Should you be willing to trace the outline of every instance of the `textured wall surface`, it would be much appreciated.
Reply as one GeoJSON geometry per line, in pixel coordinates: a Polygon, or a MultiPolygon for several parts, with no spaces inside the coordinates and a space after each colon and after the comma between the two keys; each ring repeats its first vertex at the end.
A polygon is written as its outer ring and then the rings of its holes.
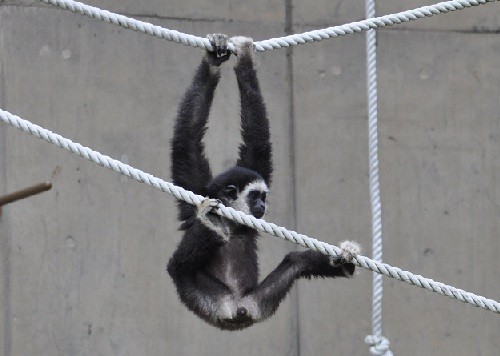
{"type": "MultiPolygon", "coordinates": [[[[6,125],[0,123],[0,195],[43,181],[52,181],[54,188],[47,193],[4,207],[0,223],[0,355],[32,355],[369,355],[363,337],[371,332],[371,273],[362,269],[355,279],[300,281],[272,319],[241,332],[221,332],[200,321],[181,305],[164,267],[180,238],[174,198],[121,176],[6,125]]],[[[378,31],[380,164],[384,233],[384,260],[391,265],[500,301],[500,135],[500,2],[378,31]]],[[[140,34],[28,0],[0,1],[0,107],[68,138],[169,181],[169,145],[176,108],[203,51],[140,34]]],[[[358,34],[293,48],[257,54],[261,84],[271,121],[276,173],[267,220],[334,244],[346,238],[358,240],[370,256],[371,239],[368,183],[366,83],[364,35],[358,34]]],[[[279,1],[275,0],[240,1],[91,0],[89,4],[198,36],[216,32],[249,36],[261,40],[354,21],[364,18],[364,0],[279,1]]],[[[385,279],[383,325],[395,355],[497,355],[500,348],[500,316],[390,279],[385,279]]],[[[233,164],[239,139],[239,103],[231,61],[226,67],[215,98],[206,144],[215,173],[233,164]]],[[[260,243],[262,275],[267,274],[294,245],[264,234],[260,243]]],[[[377,12],[381,15],[435,3],[429,0],[377,1],[377,12]]]]}

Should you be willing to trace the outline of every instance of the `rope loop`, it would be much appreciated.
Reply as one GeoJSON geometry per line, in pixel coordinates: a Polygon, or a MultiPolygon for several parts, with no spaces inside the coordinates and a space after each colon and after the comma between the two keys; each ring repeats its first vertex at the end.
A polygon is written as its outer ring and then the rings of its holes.
{"type": "Polygon", "coordinates": [[[393,356],[392,350],[391,352],[389,348],[390,347],[390,343],[388,339],[386,337],[382,336],[369,335],[365,337],[365,343],[369,344],[370,346],[370,351],[372,355],[381,356],[393,356]]]}

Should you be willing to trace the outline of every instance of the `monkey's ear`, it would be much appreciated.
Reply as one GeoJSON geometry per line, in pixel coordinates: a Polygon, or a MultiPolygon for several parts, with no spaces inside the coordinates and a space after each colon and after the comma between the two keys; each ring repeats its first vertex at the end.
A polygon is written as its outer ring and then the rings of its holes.
{"type": "Polygon", "coordinates": [[[237,187],[233,185],[229,185],[221,192],[228,198],[232,200],[236,200],[237,198],[237,187]]]}

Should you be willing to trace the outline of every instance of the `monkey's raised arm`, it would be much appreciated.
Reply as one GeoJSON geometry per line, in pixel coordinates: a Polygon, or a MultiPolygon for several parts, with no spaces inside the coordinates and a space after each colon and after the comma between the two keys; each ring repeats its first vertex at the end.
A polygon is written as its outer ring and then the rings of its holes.
{"type": "Polygon", "coordinates": [[[251,169],[259,173],[264,179],[269,187],[272,176],[272,146],[270,140],[269,123],[264,102],[261,93],[258,79],[253,63],[253,43],[248,41],[240,45],[238,52],[238,61],[234,69],[236,74],[240,93],[241,107],[241,124],[243,144],[240,147],[237,165],[251,169]]]}
{"type": "MultiPolygon", "coordinates": [[[[172,164],[171,170],[173,183],[201,195],[206,196],[206,185],[212,178],[210,167],[204,152],[204,145],[202,140],[206,131],[206,126],[215,90],[220,78],[219,71],[211,67],[205,57],[198,68],[190,86],[186,92],[178,108],[178,115],[175,123],[171,154],[172,164]]],[[[185,202],[179,202],[179,220],[186,220],[195,215],[195,207],[185,202]]]]}

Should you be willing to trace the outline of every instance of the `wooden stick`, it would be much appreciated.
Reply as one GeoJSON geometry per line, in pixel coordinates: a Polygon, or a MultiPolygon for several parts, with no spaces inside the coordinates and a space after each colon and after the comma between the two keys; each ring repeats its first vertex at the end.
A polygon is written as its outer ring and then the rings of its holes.
{"type": "Polygon", "coordinates": [[[52,184],[48,182],[44,183],[41,183],[34,186],[23,189],[0,197],[0,207],[18,200],[24,199],[33,195],[35,195],[51,189],[52,188],[52,184]]]}

